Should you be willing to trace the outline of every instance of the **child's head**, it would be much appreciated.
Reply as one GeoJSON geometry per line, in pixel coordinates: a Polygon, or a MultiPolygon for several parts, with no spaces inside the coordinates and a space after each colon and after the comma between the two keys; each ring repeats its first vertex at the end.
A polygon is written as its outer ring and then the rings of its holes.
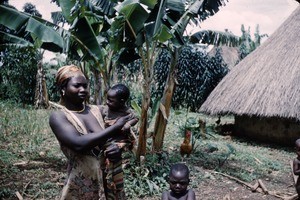
{"type": "Polygon", "coordinates": [[[297,139],[295,142],[295,149],[298,156],[300,156],[300,139],[297,139]]]}
{"type": "Polygon", "coordinates": [[[184,195],[187,190],[188,185],[190,180],[189,179],[189,170],[187,166],[185,164],[181,163],[173,164],[170,170],[169,177],[170,190],[174,193],[173,194],[177,196],[184,195]]]}
{"type": "Polygon", "coordinates": [[[117,110],[125,106],[125,104],[129,98],[130,94],[128,87],[123,84],[119,84],[115,85],[108,90],[107,97],[107,103],[108,107],[112,110],[117,110]]]}

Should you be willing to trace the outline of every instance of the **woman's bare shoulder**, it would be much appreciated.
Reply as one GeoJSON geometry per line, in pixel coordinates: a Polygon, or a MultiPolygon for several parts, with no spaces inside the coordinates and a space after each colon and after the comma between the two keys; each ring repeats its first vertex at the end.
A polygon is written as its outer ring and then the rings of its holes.
{"type": "Polygon", "coordinates": [[[63,111],[59,110],[54,110],[56,111],[51,112],[49,119],[49,122],[50,124],[55,123],[58,121],[60,121],[66,119],[66,117],[63,111]]]}

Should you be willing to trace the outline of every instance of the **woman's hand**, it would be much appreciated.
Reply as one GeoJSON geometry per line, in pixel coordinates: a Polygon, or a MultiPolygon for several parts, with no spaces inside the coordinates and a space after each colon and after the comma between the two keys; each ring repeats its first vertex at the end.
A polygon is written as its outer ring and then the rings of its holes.
{"type": "Polygon", "coordinates": [[[121,149],[119,148],[117,144],[113,143],[114,144],[109,145],[106,149],[104,153],[105,153],[105,156],[110,160],[108,161],[115,162],[119,161],[122,157],[121,153],[122,153],[121,149]]]}
{"type": "Polygon", "coordinates": [[[114,125],[117,126],[118,129],[122,129],[122,128],[126,123],[127,122],[132,119],[133,115],[132,117],[132,114],[128,114],[128,115],[118,118],[118,119],[114,125]]]}

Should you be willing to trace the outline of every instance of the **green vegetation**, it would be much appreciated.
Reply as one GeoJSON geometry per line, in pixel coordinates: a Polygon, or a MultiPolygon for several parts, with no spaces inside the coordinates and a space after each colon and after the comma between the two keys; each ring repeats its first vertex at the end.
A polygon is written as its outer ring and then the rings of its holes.
{"type": "Polygon", "coordinates": [[[34,105],[34,99],[36,84],[37,63],[38,61],[37,50],[32,48],[18,48],[14,47],[6,48],[0,47],[0,83],[0,98],[13,100],[20,103],[29,104],[34,105]]]}
{"type": "MultiPolygon", "coordinates": [[[[285,163],[289,158],[294,157],[294,153],[289,150],[277,147],[273,147],[251,143],[233,138],[227,138],[216,133],[214,123],[215,119],[202,115],[194,113],[178,112],[172,111],[168,127],[166,131],[165,146],[164,151],[155,155],[150,154],[146,156],[147,162],[139,166],[131,153],[124,154],[125,180],[126,192],[130,199],[139,199],[151,196],[160,196],[162,190],[168,188],[166,178],[171,164],[182,161],[179,152],[179,147],[183,139],[182,128],[184,120],[182,119],[187,119],[191,122],[196,122],[200,119],[206,121],[206,134],[204,139],[195,129],[195,147],[193,152],[190,157],[183,160],[191,168],[191,186],[197,188],[200,183],[208,179],[218,178],[214,171],[221,172],[235,177],[247,182],[250,182],[259,178],[267,178],[272,172],[289,173],[289,166],[285,163]]],[[[15,192],[19,192],[24,198],[33,199],[53,199],[57,196],[61,189],[66,171],[66,161],[52,132],[48,124],[49,110],[36,110],[31,107],[23,108],[19,105],[11,102],[0,101],[0,127],[1,131],[0,140],[0,199],[16,199],[15,192]]],[[[147,142],[149,149],[151,144],[150,137],[147,142]]],[[[275,177],[273,181],[279,181],[275,177]]],[[[229,122],[233,118],[228,118],[229,122]]]]}

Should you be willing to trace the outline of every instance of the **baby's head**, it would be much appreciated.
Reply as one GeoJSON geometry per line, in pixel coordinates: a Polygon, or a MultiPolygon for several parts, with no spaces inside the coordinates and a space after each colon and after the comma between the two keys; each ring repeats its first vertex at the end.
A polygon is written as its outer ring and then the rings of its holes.
{"type": "Polygon", "coordinates": [[[174,195],[178,196],[183,195],[186,193],[189,182],[189,170],[187,166],[185,164],[181,163],[177,163],[177,164],[172,165],[171,170],[170,168],[169,179],[170,189],[174,195]]]}
{"type": "Polygon", "coordinates": [[[123,84],[116,84],[108,90],[107,97],[107,103],[108,107],[112,110],[117,110],[125,106],[126,103],[129,98],[130,94],[128,87],[123,84]]]}

